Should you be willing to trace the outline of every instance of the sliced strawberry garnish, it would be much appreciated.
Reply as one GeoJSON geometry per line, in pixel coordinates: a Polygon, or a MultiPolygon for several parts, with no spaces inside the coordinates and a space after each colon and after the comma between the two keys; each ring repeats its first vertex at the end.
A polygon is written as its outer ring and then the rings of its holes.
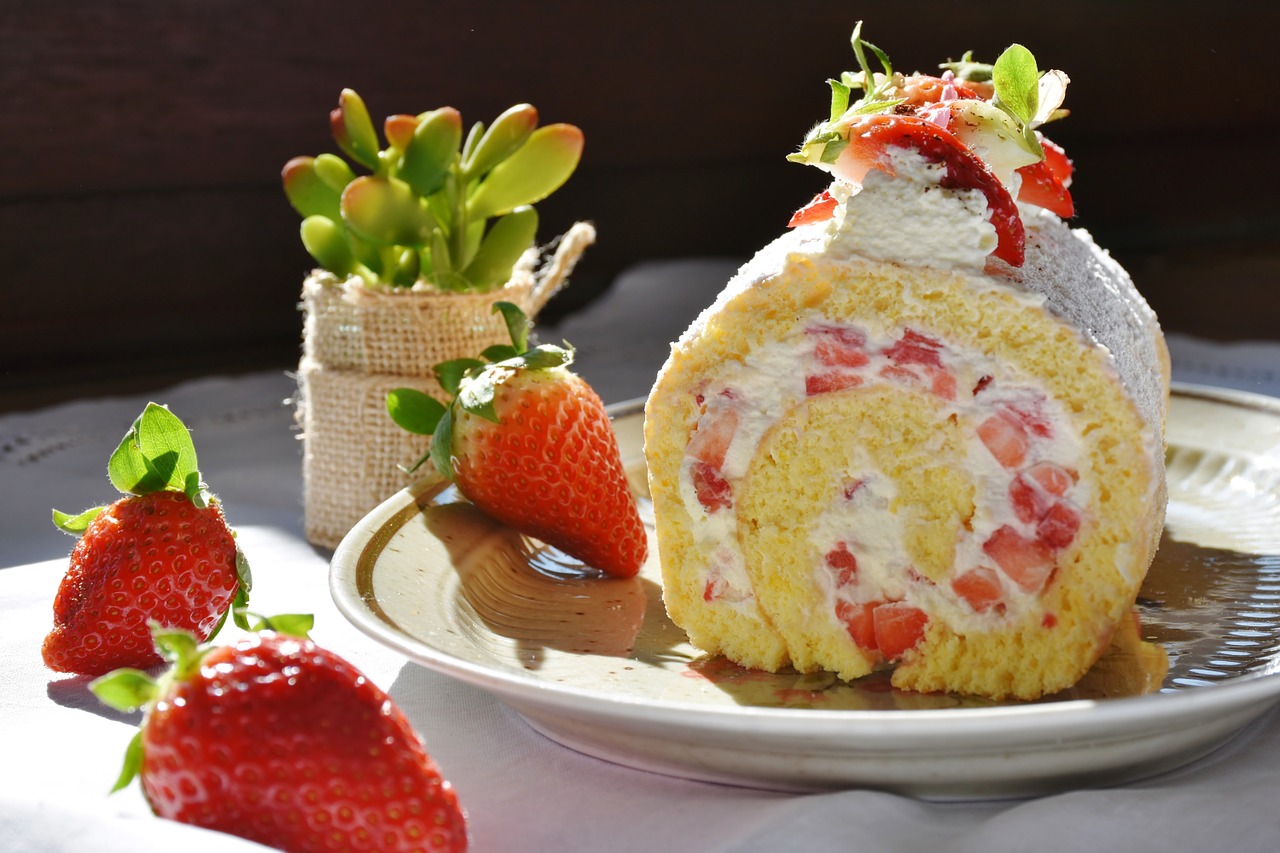
{"type": "Polygon", "coordinates": [[[1059,501],[1054,503],[1039,521],[1036,528],[1037,538],[1044,546],[1052,550],[1060,550],[1070,545],[1077,535],[1081,522],[1080,514],[1065,501],[1059,501]]]}
{"type": "Polygon", "coordinates": [[[854,121],[848,129],[848,143],[833,165],[833,171],[839,178],[860,185],[867,172],[874,169],[894,174],[886,152],[890,146],[915,149],[930,161],[944,165],[946,169],[939,185],[949,189],[978,189],[985,196],[998,240],[994,255],[1014,266],[1020,266],[1024,260],[1025,232],[1013,198],[984,162],[949,131],[919,116],[880,113],[863,116],[854,121]]]}
{"type": "Polygon", "coordinates": [[[1053,175],[1065,186],[1069,186],[1073,175],[1074,167],[1072,162],[1062,147],[1041,135],[1037,135],[1046,156],[1044,161],[1053,175]]]}
{"type": "Polygon", "coordinates": [[[1005,468],[1018,468],[1024,463],[1030,443],[1030,439],[1021,420],[1004,410],[989,417],[978,427],[977,434],[994,458],[1005,468]]]}
{"type": "Polygon", "coordinates": [[[890,603],[877,606],[873,612],[873,623],[876,646],[887,660],[895,660],[914,647],[922,640],[928,617],[921,609],[900,603],[890,603]]]}
{"type": "Polygon", "coordinates": [[[976,612],[984,613],[1003,606],[1001,585],[996,571],[989,567],[981,566],[964,573],[954,579],[951,584],[952,590],[976,612]]]}
{"type": "Polygon", "coordinates": [[[733,503],[731,486],[718,469],[705,462],[697,461],[691,467],[691,476],[698,502],[710,513],[732,507],[733,503]]]}
{"type": "Polygon", "coordinates": [[[1025,592],[1037,593],[1043,589],[1055,567],[1053,556],[1049,548],[1039,541],[1028,539],[1006,524],[996,530],[983,546],[983,551],[996,563],[999,568],[1025,592]]]}
{"type": "Polygon", "coordinates": [[[839,542],[837,547],[828,552],[824,557],[827,567],[831,569],[837,587],[846,586],[855,581],[858,567],[856,556],[850,552],[845,542],[839,542]]]}
{"type": "Polygon", "coordinates": [[[808,203],[793,214],[787,225],[790,228],[830,219],[834,215],[838,202],[825,190],[816,196],[808,203]]]}
{"type": "Polygon", "coordinates": [[[709,413],[702,418],[691,436],[686,451],[689,456],[706,463],[713,468],[718,469],[722,467],[726,453],[731,443],[739,422],[739,416],[734,409],[725,408],[709,413]]]}
{"type": "Polygon", "coordinates": [[[900,366],[914,364],[940,368],[943,366],[940,354],[944,345],[938,340],[908,328],[904,330],[903,336],[884,350],[884,354],[895,364],[900,366]]]}
{"type": "Polygon", "coordinates": [[[978,99],[978,95],[973,89],[960,81],[916,73],[904,78],[902,83],[894,94],[895,98],[903,98],[905,106],[915,109],[947,100],[960,98],[969,99],[978,99]]]}
{"type": "Polygon", "coordinates": [[[814,396],[820,394],[843,390],[860,386],[864,383],[864,379],[859,375],[842,371],[832,371],[814,375],[806,376],[806,396],[814,396]]]}
{"type": "Polygon", "coordinates": [[[1017,172],[1021,178],[1018,200],[1035,205],[1048,210],[1065,219],[1074,216],[1074,204],[1070,192],[1052,172],[1046,161],[1042,160],[1033,164],[1019,168],[1017,172]]]}
{"type": "Polygon", "coordinates": [[[835,616],[845,627],[850,637],[856,645],[865,650],[872,651],[877,648],[875,631],[874,612],[883,602],[870,602],[855,604],[842,600],[837,600],[835,606],[835,616]]]}

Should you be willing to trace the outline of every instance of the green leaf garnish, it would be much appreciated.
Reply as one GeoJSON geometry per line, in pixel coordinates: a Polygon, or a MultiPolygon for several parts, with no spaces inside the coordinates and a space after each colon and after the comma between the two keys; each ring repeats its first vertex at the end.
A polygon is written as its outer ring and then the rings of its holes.
{"type": "Polygon", "coordinates": [[[522,310],[515,304],[505,301],[500,301],[495,303],[492,309],[494,313],[501,312],[514,348],[517,354],[525,352],[528,348],[528,342],[532,324],[522,310]]]}
{"type": "Polygon", "coordinates": [[[314,614],[278,614],[270,616],[265,616],[242,609],[237,611],[237,616],[244,620],[248,630],[257,633],[265,630],[302,639],[309,639],[309,632],[314,626],[314,614]]]}
{"type": "Polygon", "coordinates": [[[113,671],[90,682],[89,688],[100,701],[112,708],[126,712],[132,712],[144,707],[154,699],[158,692],[158,682],[147,673],[133,668],[122,668],[113,671]]]}
{"type": "Polygon", "coordinates": [[[997,105],[1023,124],[1029,124],[1037,112],[1039,92],[1038,88],[1039,74],[1034,56],[1027,48],[1015,43],[1007,48],[997,59],[992,68],[992,78],[995,88],[997,105]]]}
{"type": "MultiPolygon", "coordinates": [[[[441,418],[437,426],[429,451],[429,456],[437,471],[447,479],[452,480],[454,476],[452,465],[452,449],[453,409],[449,407],[441,418]]],[[[415,469],[423,463],[421,459],[413,468],[415,469]]]]}
{"type": "Polygon", "coordinates": [[[961,60],[942,63],[938,66],[944,70],[950,70],[958,80],[965,82],[991,82],[993,65],[974,61],[972,57],[972,51],[966,51],[962,56],[961,60]]]}
{"type": "Polygon", "coordinates": [[[141,770],[143,756],[142,733],[140,729],[131,739],[127,747],[121,771],[109,793],[114,793],[123,789],[128,786],[141,770]]]}

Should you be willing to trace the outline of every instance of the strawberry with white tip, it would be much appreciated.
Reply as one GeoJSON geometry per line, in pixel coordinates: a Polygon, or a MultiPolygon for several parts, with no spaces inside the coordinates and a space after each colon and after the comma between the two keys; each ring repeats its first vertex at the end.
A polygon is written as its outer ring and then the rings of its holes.
{"type": "Polygon", "coordinates": [[[440,474],[454,481],[462,494],[489,515],[614,577],[634,577],[647,557],[647,536],[628,482],[611,422],[599,397],[585,381],[568,369],[574,350],[550,344],[528,348],[529,320],[516,305],[499,301],[494,310],[503,313],[513,344],[487,348],[484,359],[459,359],[436,367],[441,386],[455,397],[447,406],[415,389],[399,388],[388,394],[388,411],[400,426],[412,432],[433,436],[430,451],[410,471],[430,459],[440,474]]]}

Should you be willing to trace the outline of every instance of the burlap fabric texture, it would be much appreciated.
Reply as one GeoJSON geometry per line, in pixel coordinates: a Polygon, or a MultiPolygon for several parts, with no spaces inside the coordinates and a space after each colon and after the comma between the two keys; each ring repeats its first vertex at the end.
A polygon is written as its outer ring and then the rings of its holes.
{"type": "Polygon", "coordinates": [[[298,375],[299,390],[297,412],[304,444],[304,521],[306,538],[315,545],[333,549],[362,517],[426,470],[410,476],[402,470],[426,453],[430,439],[401,430],[386,413],[386,393],[398,387],[415,387],[443,401],[447,398],[434,377],[433,368],[442,361],[475,356],[490,345],[510,342],[504,321],[491,307],[498,301],[515,302],[532,319],[562,285],[596,233],[590,223],[577,223],[546,251],[531,250],[522,257],[505,287],[485,293],[443,293],[430,289],[378,290],[367,287],[359,277],[342,280],[324,270],[312,271],[303,284],[304,344],[298,375]]]}

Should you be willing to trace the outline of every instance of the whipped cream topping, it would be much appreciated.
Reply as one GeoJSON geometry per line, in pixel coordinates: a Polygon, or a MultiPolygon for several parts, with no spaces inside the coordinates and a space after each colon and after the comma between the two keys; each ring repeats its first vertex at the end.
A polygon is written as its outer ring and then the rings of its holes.
{"type": "Polygon", "coordinates": [[[886,148],[886,156],[894,174],[879,170],[868,171],[860,188],[837,179],[828,191],[838,202],[834,217],[822,225],[826,238],[814,249],[834,257],[860,256],[878,260],[920,266],[981,272],[998,240],[984,193],[976,189],[949,189],[939,185],[946,172],[944,164],[932,162],[918,151],[904,147],[886,148]]]}

